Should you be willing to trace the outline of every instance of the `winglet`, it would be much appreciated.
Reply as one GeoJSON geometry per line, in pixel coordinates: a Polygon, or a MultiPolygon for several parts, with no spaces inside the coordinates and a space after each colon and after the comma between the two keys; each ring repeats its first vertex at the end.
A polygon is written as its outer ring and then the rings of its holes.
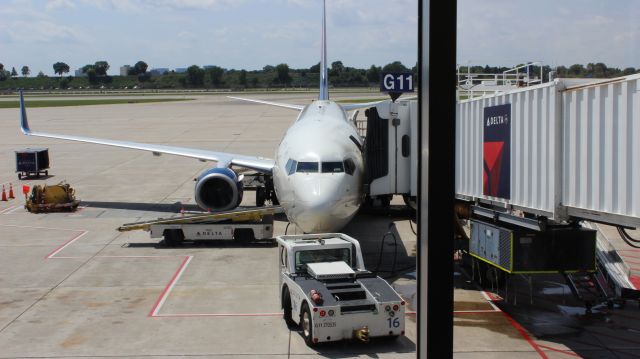
{"type": "Polygon", "coordinates": [[[21,129],[24,135],[29,135],[31,131],[29,127],[27,117],[26,110],[24,102],[23,91],[22,89],[19,90],[20,100],[21,122],[21,129]]]}
{"type": "Polygon", "coordinates": [[[329,100],[328,85],[327,57],[326,48],[326,1],[323,1],[322,25],[321,48],[320,75],[320,87],[319,100],[329,100]]]}

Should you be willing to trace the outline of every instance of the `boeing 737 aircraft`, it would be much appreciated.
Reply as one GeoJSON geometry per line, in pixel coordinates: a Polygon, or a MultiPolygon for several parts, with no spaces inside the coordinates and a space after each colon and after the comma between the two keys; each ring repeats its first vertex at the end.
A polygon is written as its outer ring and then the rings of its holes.
{"type": "Polygon", "coordinates": [[[287,131],[275,154],[275,159],[271,159],[197,149],[94,138],[70,135],[44,133],[31,131],[28,123],[22,91],[20,92],[21,122],[22,133],[28,135],[92,143],[176,155],[217,162],[216,167],[206,170],[197,178],[195,188],[195,200],[200,207],[206,210],[230,210],[240,205],[243,190],[241,178],[233,168],[245,168],[272,175],[276,195],[290,222],[296,225],[305,233],[330,232],[337,231],[347,224],[355,214],[363,200],[362,186],[364,166],[361,140],[353,123],[349,120],[346,111],[373,106],[377,103],[339,105],[329,99],[326,48],[326,6],[323,2],[320,80],[320,91],[318,99],[306,106],[240,98],[236,99],[283,107],[299,111],[297,120],[287,131]]]}

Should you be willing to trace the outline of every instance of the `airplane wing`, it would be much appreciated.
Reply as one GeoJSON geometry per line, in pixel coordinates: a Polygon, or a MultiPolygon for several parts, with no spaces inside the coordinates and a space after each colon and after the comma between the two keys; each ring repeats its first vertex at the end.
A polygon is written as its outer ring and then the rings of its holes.
{"type": "MultiPolygon", "coordinates": [[[[281,107],[298,110],[303,110],[304,106],[300,105],[281,103],[261,100],[244,98],[237,97],[227,96],[229,98],[238,100],[251,102],[269,105],[281,107]]],[[[376,105],[381,102],[386,101],[385,99],[380,101],[370,102],[366,103],[344,104],[339,104],[345,111],[349,111],[363,108],[372,107],[376,105]]]]}
{"type": "Polygon", "coordinates": [[[163,154],[169,154],[193,158],[203,161],[213,161],[218,163],[218,167],[224,167],[233,165],[258,171],[264,173],[271,173],[274,164],[274,160],[265,158],[205,150],[163,145],[141,143],[125,141],[113,140],[61,134],[54,134],[31,131],[28,123],[22,90],[20,90],[21,130],[26,135],[66,140],[98,144],[125,148],[148,151],[156,155],[163,154]]]}
{"type": "Polygon", "coordinates": [[[228,96],[227,97],[229,98],[244,101],[257,103],[269,105],[286,108],[293,109],[300,111],[304,109],[304,106],[300,105],[281,103],[268,101],[253,99],[228,96]]]}
{"type": "Polygon", "coordinates": [[[386,101],[388,100],[381,100],[379,101],[364,103],[342,104],[339,104],[345,111],[349,111],[357,109],[373,107],[382,102],[386,101]]]}

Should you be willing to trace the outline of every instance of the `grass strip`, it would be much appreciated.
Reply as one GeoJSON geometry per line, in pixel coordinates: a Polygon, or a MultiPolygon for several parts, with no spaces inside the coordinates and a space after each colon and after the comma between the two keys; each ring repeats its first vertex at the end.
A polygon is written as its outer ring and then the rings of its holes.
{"type": "MultiPolygon", "coordinates": [[[[55,107],[76,106],[99,105],[124,104],[152,103],[161,102],[169,102],[193,100],[194,99],[169,98],[164,99],[81,99],[59,100],[25,100],[27,108],[46,107],[55,107]]],[[[19,101],[0,101],[0,109],[9,108],[19,108],[19,101]]]]}

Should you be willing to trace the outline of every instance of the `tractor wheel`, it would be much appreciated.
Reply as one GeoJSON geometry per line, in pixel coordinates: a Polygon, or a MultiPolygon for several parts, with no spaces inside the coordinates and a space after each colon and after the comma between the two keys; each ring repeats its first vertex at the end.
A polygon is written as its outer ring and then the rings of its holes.
{"type": "Polygon", "coordinates": [[[315,345],[313,338],[313,321],[310,310],[306,301],[302,306],[302,310],[300,318],[300,325],[302,330],[302,334],[304,338],[307,345],[311,347],[315,345]]]}
{"type": "Polygon", "coordinates": [[[289,328],[295,328],[297,324],[293,321],[292,314],[292,307],[290,293],[287,287],[285,287],[283,291],[282,301],[283,311],[283,317],[285,321],[285,322],[289,328]]]}

